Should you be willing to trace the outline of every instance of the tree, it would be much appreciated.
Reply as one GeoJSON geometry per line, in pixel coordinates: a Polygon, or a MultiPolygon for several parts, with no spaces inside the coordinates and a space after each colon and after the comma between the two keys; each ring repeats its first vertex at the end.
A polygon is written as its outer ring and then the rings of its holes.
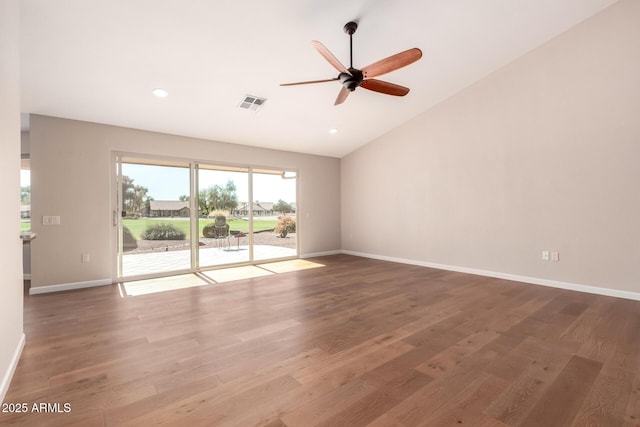
{"type": "Polygon", "coordinates": [[[207,215],[216,209],[215,202],[218,197],[218,186],[211,186],[207,188],[200,191],[198,195],[198,201],[202,214],[207,215]]]}
{"type": "Polygon", "coordinates": [[[231,211],[238,207],[238,198],[236,193],[237,189],[234,182],[232,180],[228,180],[224,188],[219,188],[219,197],[216,208],[222,210],[231,211]]]}
{"type": "Polygon", "coordinates": [[[143,205],[147,213],[150,213],[150,202],[156,199],[150,196],[146,196],[144,199],[144,203],[143,205]]]}
{"type": "Polygon", "coordinates": [[[122,187],[123,209],[128,213],[139,213],[149,197],[146,197],[148,193],[148,188],[134,184],[134,179],[123,175],[122,178],[122,187]]]}
{"type": "Polygon", "coordinates": [[[134,195],[133,188],[134,184],[133,183],[133,179],[127,176],[122,175],[122,201],[123,205],[122,207],[125,212],[132,212],[131,208],[134,195]]]}
{"type": "Polygon", "coordinates": [[[190,197],[187,195],[181,195],[180,197],[179,195],[179,200],[182,201],[189,201],[190,197]]]}
{"type": "Polygon", "coordinates": [[[278,202],[273,205],[273,210],[280,213],[285,214],[289,213],[293,211],[292,206],[288,203],[281,199],[279,199],[278,202]]]}
{"type": "Polygon", "coordinates": [[[228,180],[224,187],[217,184],[204,189],[199,192],[198,197],[199,206],[203,214],[206,215],[216,210],[221,210],[230,211],[238,207],[237,188],[232,180],[228,180]]]}
{"type": "Polygon", "coordinates": [[[145,187],[137,185],[133,186],[133,192],[134,196],[132,206],[134,212],[140,212],[144,204],[144,200],[149,190],[145,187]]]}
{"type": "Polygon", "coordinates": [[[22,205],[26,205],[30,204],[30,185],[28,186],[21,186],[21,203],[22,205]]]}

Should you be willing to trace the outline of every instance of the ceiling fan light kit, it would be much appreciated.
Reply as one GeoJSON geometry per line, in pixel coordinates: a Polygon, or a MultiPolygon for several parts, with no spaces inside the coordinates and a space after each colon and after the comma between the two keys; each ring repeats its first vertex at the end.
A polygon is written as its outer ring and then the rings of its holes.
{"type": "Polygon", "coordinates": [[[405,96],[410,89],[396,84],[372,78],[397,70],[419,60],[422,56],[422,51],[416,47],[391,56],[359,69],[353,68],[353,35],[359,26],[356,22],[350,21],[343,28],[344,32],[350,36],[350,67],[346,68],[321,42],[313,40],[312,44],[316,49],[339,73],[336,78],[283,84],[280,86],[288,86],[321,83],[339,80],[342,86],[334,105],[338,105],[345,101],[349,94],[359,87],[384,94],[396,96],[405,96]]]}

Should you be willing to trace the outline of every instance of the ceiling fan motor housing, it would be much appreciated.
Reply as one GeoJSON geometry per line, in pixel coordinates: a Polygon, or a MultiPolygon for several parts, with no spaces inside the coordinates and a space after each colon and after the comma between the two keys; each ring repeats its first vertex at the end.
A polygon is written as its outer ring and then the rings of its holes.
{"type": "Polygon", "coordinates": [[[343,86],[350,91],[354,91],[361,84],[363,80],[363,74],[360,70],[353,68],[349,68],[349,72],[352,74],[344,73],[339,73],[339,79],[343,86]]]}

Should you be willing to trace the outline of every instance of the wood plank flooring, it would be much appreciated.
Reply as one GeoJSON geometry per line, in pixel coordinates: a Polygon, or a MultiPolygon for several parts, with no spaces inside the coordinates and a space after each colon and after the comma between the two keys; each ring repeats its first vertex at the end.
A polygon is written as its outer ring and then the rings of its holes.
{"type": "Polygon", "coordinates": [[[122,297],[117,285],[25,298],[25,332],[28,340],[4,403],[28,403],[29,413],[0,413],[0,425],[49,426],[143,426],[154,425],[295,427],[304,426],[630,426],[640,426],[640,302],[566,291],[490,278],[340,255],[315,259],[325,267],[146,295],[122,297]],[[60,403],[58,412],[31,412],[34,403],[60,403]],[[71,411],[64,413],[64,403],[69,404],[71,411]]]}

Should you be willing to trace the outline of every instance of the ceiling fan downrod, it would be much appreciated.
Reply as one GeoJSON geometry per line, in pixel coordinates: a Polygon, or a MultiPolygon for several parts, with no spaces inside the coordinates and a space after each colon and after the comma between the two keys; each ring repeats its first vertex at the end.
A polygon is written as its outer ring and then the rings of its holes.
{"type": "Polygon", "coordinates": [[[353,42],[352,37],[353,35],[356,31],[359,25],[355,22],[351,21],[346,24],[343,28],[344,32],[348,34],[350,38],[350,68],[353,68],[353,42]]]}
{"type": "Polygon", "coordinates": [[[363,80],[363,75],[361,71],[353,67],[353,35],[356,31],[359,25],[355,22],[351,21],[346,24],[343,28],[344,32],[349,35],[350,41],[350,66],[348,70],[350,74],[344,73],[340,73],[339,78],[344,87],[350,91],[354,91],[361,84],[363,80]]]}

